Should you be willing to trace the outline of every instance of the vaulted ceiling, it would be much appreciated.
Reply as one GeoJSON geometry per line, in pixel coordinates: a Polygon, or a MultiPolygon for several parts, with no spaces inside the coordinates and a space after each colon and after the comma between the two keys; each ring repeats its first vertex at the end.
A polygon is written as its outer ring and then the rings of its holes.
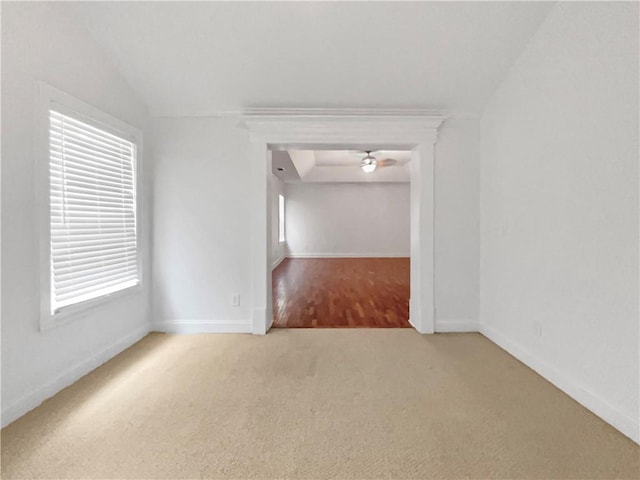
{"type": "Polygon", "coordinates": [[[146,101],[153,115],[212,115],[237,111],[252,107],[423,108],[463,115],[479,112],[537,28],[552,4],[546,2],[426,2],[420,3],[372,2],[71,2],[65,5],[108,53],[125,77],[146,101]]]}

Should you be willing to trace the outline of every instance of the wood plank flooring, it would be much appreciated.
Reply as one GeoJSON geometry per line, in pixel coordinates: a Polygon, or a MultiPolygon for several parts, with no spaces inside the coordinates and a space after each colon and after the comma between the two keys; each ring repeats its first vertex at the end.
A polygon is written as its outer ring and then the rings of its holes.
{"type": "Polygon", "coordinates": [[[409,327],[410,258],[310,258],[306,259],[285,259],[273,272],[273,293],[274,327],[289,328],[402,328],[409,327]]]}

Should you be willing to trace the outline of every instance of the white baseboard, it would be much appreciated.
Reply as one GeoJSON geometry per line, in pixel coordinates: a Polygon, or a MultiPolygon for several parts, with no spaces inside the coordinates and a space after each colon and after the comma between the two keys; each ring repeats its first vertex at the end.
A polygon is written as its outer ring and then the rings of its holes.
{"type": "Polygon", "coordinates": [[[409,258],[411,254],[407,253],[289,253],[286,258],[409,258]]]}
{"type": "Polygon", "coordinates": [[[435,324],[435,333],[462,332],[478,332],[479,330],[478,322],[476,320],[468,319],[436,319],[435,324]]]}
{"type": "Polygon", "coordinates": [[[273,321],[273,315],[269,316],[267,314],[267,308],[265,307],[252,308],[252,318],[249,324],[249,329],[250,333],[257,335],[265,335],[268,331],[273,321]]]}
{"type": "Polygon", "coordinates": [[[283,255],[274,261],[272,265],[272,270],[276,268],[279,264],[283,262],[287,257],[283,255]]]}
{"type": "Polygon", "coordinates": [[[165,333],[184,334],[213,333],[251,333],[252,329],[251,322],[223,321],[189,320],[176,320],[161,322],[153,325],[151,330],[165,333]]]}
{"type": "Polygon", "coordinates": [[[611,405],[604,399],[591,392],[587,387],[579,383],[564,372],[532,354],[529,350],[517,342],[510,339],[495,329],[484,324],[479,324],[480,332],[489,339],[532,369],[576,401],[637,443],[640,443],[640,424],[638,420],[628,416],[611,405]]]}
{"type": "Polygon", "coordinates": [[[38,406],[47,399],[53,396],[64,388],[74,383],[81,378],[140,340],[150,332],[149,325],[145,325],[138,328],[133,332],[117,341],[67,370],[53,380],[19,399],[11,405],[2,409],[2,414],[1,425],[4,427],[38,406]]]}

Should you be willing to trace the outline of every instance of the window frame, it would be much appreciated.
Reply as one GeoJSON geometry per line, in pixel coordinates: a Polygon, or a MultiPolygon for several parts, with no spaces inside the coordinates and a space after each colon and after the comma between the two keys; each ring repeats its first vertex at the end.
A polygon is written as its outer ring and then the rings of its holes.
{"type": "Polygon", "coordinates": [[[143,138],[142,131],[78,99],[43,82],[37,82],[36,136],[35,142],[36,168],[36,203],[38,223],[39,254],[40,306],[39,328],[43,331],[82,317],[86,312],[109,304],[120,298],[141,292],[144,286],[143,258],[146,250],[141,233],[142,209],[142,178],[143,138]],[[137,268],[138,284],[98,297],[63,307],[56,313],[51,312],[51,260],[50,245],[51,237],[50,222],[49,133],[49,109],[72,116],[88,124],[126,139],[135,144],[135,189],[136,203],[135,208],[136,220],[137,268]]]}
{"type": "Polygon", "coordinates": [[[280,245],[286,243],[286,227],[285,216],[286,212],[285,197],[282,193],[278,193],[278,240],[280,245]]]}

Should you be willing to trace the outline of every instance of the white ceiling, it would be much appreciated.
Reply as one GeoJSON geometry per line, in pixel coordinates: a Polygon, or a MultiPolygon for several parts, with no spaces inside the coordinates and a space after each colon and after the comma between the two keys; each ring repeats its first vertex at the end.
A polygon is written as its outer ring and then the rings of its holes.
{"type": "Polygon", "coordinates": [[[146,101],[154,115],[212,115],[254,107],[411,108],[437,109],[448,113],[471,114],[479,112],[551,7],[549,2],[426,2],[421,3],[367,2],[69,2],[67,6],[111,56],[115,64],[146,101]]]}
{"type": "Polygon", "coordinates": [[[371,153],[377,160],[390,159],[396,160],[392,165],[379,167],[373,172],[367,173],[362,171],[360,164],[366,154],[355,151],[343,150],[290,150],[286,152],[273,152],[273,173],[286,183],[313,183],[336,182],[363,183],[394,182],[410,182],[410,167],[411,151],[398,151],[380,150],[371,153]],[[285,168],[285,171],[278,171],[277,167],[285,168]]]}
{"type": "Polygon", "coordinates": [[[290,156],[287,151],[272,151],[272,172],[285,183],[299,183],[301,180],[296,168],[292,161],[290,156]]]}
{"type": "MultiPolygon", "coordinates": [[[[315,165],[319,167],[346,167],[350,168],[354,166],[358,167],[367,153],[361,151],[347,150],[320,150],[314,151],[315,161],[315,165]]],[[[380,150],[371,152],[371,155],[378,160],[387,159],[392,159],[396,162],[393,166],[400,166],[408,162],[411,157],[411,151],[401,151],[380,150]]]]}

